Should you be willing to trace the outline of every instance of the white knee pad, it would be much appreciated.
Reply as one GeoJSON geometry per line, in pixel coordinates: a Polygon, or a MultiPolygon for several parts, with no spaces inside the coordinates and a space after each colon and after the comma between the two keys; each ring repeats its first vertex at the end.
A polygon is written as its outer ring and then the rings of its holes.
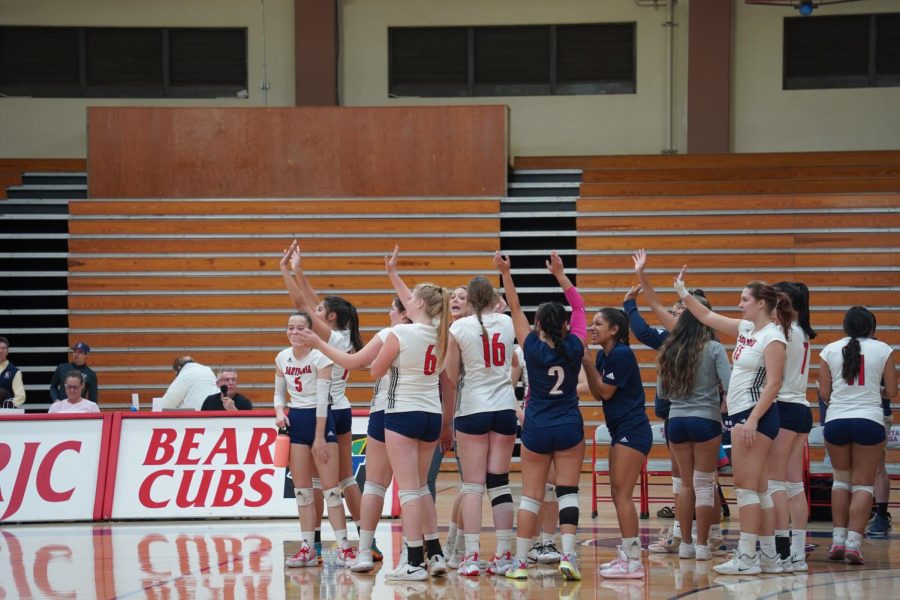
{"type": "Polygon", "coordinates": [[[419,490],[398,490],[398,496],[400,501],[401,507],[411,502],[418,500],[419,496],[419,490]]]}
{"type": "Polygon", "coordinates": [[[324,491],[324,497],[326,506],[330,507],[334,507],[341,506],[342,502],[341,499],[341,495],[339,487],[334,487],[324,491]]]}
{"type": "Polygon", "coordinates": [[[311,488],[294,488],[297,505],[301,507],[310,505],[314,502],[313,489],[311,488]]]}
{"type": "Polygon", "coordinates": [[[339,485],[340,490],[342,493],[347,489],[353,486],[358,486],[356,479],[351,475],[340,482],[339,485]]]}
{"type": "Polygon", "coordinates": [[[738,508],[755,504],[761,504],[758,492],[742,488],[736,488],[735,492],[738,508]]]}
{"type": "Polygon", "coordinates": [[[774,503],[768,491],[761,493],[757,492],[759,500],[760,508],[764,510],[774,508],[774,503]]]}
{"type": "Polygon", "coordinates": [[[481,484],[471,483],[467,482],[463,482],[461,487],[460,494],[469,494],[477,496],[482,497],[485,491],[485,486],[481,484]]]}
{"type": "Polygon", "coordinates": [[[716,471],[706,472],[694,471],[692,479],[695,492],[695,506],[699,507],[704,506],[710,507],[714,506],[715,488],[715,481],[716,471]]]}
{"type": "Polygon", "coordinates": [[[789,499],[801,494],[804,494],[805,490],[803,482],[786,482],[786,491],[789,499]]]}
{"type": "Polygon", "coordinates": [[[419,488],[418,493],[418,497],[422,498],[423,497],[430,496],[431,494],[429,487],[428,488],[427,484],[419,488]]]}
{"type": "Polygon", "coordinates": [[[386,494],[386,488],[374,482],[366,480],[364,487],[363,495],[372,495],[384,498],[386,494]]]}
{"type": "Polygon", "coordinates": [[[682,478],[678,477],[672,477],[672,485],[673,495],[677,497],[681,491],[682,485],[682,478]]]}
{"type": "Polygon", "coordinates": [[[551,484],[545,484],[545,494],[543,500],[545,502],[554,502],[557,500],[556,491],[555,485],[551,484]]]}
{"type": "Polygon", "coordinates": [[[868,493],[870,496],[874,497],[874,486],[853,485],[851,488],[851,493],[862,492],[868,493]]]}
{"type": "Polygon", "coordinates": [[[313,489],[322,490],[321,482],[319,478],[312,478],[312,487],[313,489]]]}
{"type": "Polygon", "coordinates": [[[538,514],[541,506],[541,503],[537,500],[524,496],[523,495],[520,501],[519,510],[523,510],[534,513],[536,515],[538,514]]]}
{"type": "Polygon", "coordinates": [[[833,482],[832,489],[841,489],[849,491],[851,490],[850,481],[850,476],[851,474],[849,470],[843,470],[833,469],[833,482]]]}
{"type": "Polygon", "coordinates": [[[782,492],[786,493],[786,483],[782,481],[768,480],[767,494],[770,498],[776,493],[782,492]]]}

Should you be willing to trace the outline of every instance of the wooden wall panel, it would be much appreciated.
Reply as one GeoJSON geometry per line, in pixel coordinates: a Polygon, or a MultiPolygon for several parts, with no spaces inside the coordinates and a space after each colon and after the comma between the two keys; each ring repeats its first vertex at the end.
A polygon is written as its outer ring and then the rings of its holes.
{"type": "Polygon", "coordinates": [[[89,198],[216,198],[426,196],[503,196],[506,191],[507,149],[507,108],[503,106],[449,106],[353,108],[339,107],[267,108],[155,108],[93,107],[88,109],[89,198]]]}

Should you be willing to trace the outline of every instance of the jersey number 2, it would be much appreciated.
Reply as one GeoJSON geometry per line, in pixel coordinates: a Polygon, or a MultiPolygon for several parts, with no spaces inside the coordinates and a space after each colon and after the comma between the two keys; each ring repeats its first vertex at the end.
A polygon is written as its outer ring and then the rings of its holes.
{"type": "Polygon", "coordinates": [[[484,365],[486,369],[492,366],[504,366],[505,360],[506,346],[500,340],[500,332],[493,334],[490,344],[485,335],[482,335],[484,365]]]}
{"type": "Polygon", "coordinates": [[[565,375],[563,368],[560,366],[553,366],[548,369],[548,376],[556,378],[556,382],[549,392],[549,395],[560,395],[564,392],[561,389],[565,375]]]}

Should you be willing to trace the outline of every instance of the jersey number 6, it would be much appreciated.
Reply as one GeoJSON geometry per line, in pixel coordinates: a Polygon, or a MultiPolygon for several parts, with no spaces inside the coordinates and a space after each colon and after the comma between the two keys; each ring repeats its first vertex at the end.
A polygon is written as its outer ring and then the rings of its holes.
{"type": "Polygon", "coordinates": [[[426,351],[423,372],[424,375],[431,375],[435,373],[437,365],[437,357],[433,353],[434,345],[429,345],[426,351]]]}

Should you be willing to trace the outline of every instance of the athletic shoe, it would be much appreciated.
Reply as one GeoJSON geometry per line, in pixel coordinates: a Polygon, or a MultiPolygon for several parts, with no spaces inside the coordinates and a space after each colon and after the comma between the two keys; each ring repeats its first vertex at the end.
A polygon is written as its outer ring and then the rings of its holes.
{"type": "Polygon", "coordinates": [[[378,547],[374,539],[373,540],[370,551],[372,556],[373,560],[377,562],[383,561],[383,554],[378,547]]]}
{"type": "Polygon", "coordinates": [[[779,555],[777,559],[778,565],[782,568],[782,572],[788,574],[793,573],[793,565],[791,556],[789,555],[786,557],[782,557],[779,555]]]}
{"type": "Polygon", "coordinates": [[[762,570],[759,563],[758,556],[753,557],[737,552],[734,557],[725,562],[713,567],[716,572],[723,575],[735,575],[739,576],[760,574],[762,570]]]}
{"type": "Polygon", "coordinates": [[[318,566],[319,556],[309,545],[307,541],[303,541],[297,553],[291,557],[285,560],[285,567],[305,567],[318,566]]]}
{"type": "Polygon", "coordinates": [[[487,568],[487,573],[493,575],[503,575],[511,569],[513,568],[513,562],[511,553],[508,551],[500,555],[495,554],[492,561],[487,568]]]}
{"type": "Polygon", "coordinates": [[[710,556],[725,556],[728,554],[729,550],[723,538],[710,536],[708,540],[707,546],[710,556]]]}
{"type": "Polygon", "coordinates": [[[359,573],[372,571],[374,568],[374,552],[370,550],[362,550],[364,551],[359,551],[355,561],[350,566],[351,571],[359,573]]]}
{"type": "Polygon", "coordinates": [[[445,554],[446,558],[446,565],[451,569],[458,569],[463,562],[465,557],[461,554],[454,552],[450,554],[445,554]]]}
{"type": "Polygon", "coordinates": [[[853,565],[863,565],[864,562],[861,550],[858,544],[848,541],[846,544],[844,557],[847,563],[853,565]]]}
{"type": "Polygon", "coordinates": [[[575,554],[563,554],[560,560],[559,571],[567,581],[580,581],[582,577],[577,565],[577,559],[575,554]]]}
{"type": "Polygon", "coordinates": [[[479,556],[477,552],[474,552],[466,556],[457,569],[458,574],[464,576],[471,576],[476,577],[480,575],[479,556]]]}
{"type": "Polygon", "coordinates": [[[649,552],[654,553],[666,553],[673,554],[678,552],[678,549],[681,543],[681,537],[673,535],[668,529],[662,529],[659,535],[659,540],[655,543],[649,545],[648,548],[649,552]]]}
{"type": "Polygon", "coordinates": [[[799,572],[808,572],[808,566],[805,555],[791,554],[791,562],[792,572],[796,573],[799,572]]]}
{"type": "Polygon", "coordinates": [[[686,543],[687,542],[682,541],[679,546],[678,554],[680,559],[692,559],[696,557],[695,545],[686,543]]]}
{"type": "Polygon", "coordinates": [[[403,564],[394,570],[387,573],[385,577],[386,581],[424,581],[428,579],[428,572],[424,565],[415,565],[403,564]]]}
{"type": "Polygon", "coordinates": [[[695,550],[695,554],[694,558],[698,561],[708,561],[712,559],[712,554],[708,546],[709,545],[696,545],[694,549],[695,550]]]}
{"type": "Polygon", "coordinates": [[[518,579],[520,580],[527,579],[527,565],[525,561],[514,560],[513,567],[505,573],[505,577],[509,579],[518,579]]]}
{"type": "Polygon", "coordinates": [[[562,555],[553,542],[548,542],[542,545],[541,550],[538,555],[538,562],[542,564],[550,564],[559,562],[562,555]]]}
{"type": "Polygon", "coordinates": [[[644,571],[643,566],[640,560],[633,559],[629,559],[620,545],[617,549],[619,557],[610,563],[608,567],[603,568],[598,572],[602,577],[610,579],[638,579],[644,577],[644,571]]]}
{"type": "Polygon", "coordinates": [[[543,548],[543,544],[537,541],[528,551],[526,555],[527,560],[536,564],[543,548]]]}
{"type": "Polygon", "coordinates": [[[867,529],[867,534],[874,537],[879,537],[886,536],[891,529],[892,528],[890,520],[886,517],[878,514],[876,514],[870,523],[867,529]]]}
{"type": "Polygon", "coordinates": [[[340,567],[349,566],[355,563],[357,556],[357,552],[356,548],[350,545],[347,540],[343,540],[337,550],[335,560],[335,565],[340,567]]]}
{"type": "Polygon", "coordinates": [[[428,557],[427,562],[428,570],[432,576],[437,576],[446,575],[448,571],[448,566],[443,556],[439,554],[428,557]]]}
{"type": "Polygon", "coordinates": [[[763,573],[772,574],[778,574],[783,572],[783,568],[780,564],[780,558],[778,554],[771,557],[767,555],[764,551],[760,551],[757,555],[759,559],[760,566],[763,573]]]}
{"type": "Polygon", "coordinates": [[[833,542],[827,553],[827,559],[835,561],[840,561],[844,560],[846,547],[844,542],[833,542]]]}

